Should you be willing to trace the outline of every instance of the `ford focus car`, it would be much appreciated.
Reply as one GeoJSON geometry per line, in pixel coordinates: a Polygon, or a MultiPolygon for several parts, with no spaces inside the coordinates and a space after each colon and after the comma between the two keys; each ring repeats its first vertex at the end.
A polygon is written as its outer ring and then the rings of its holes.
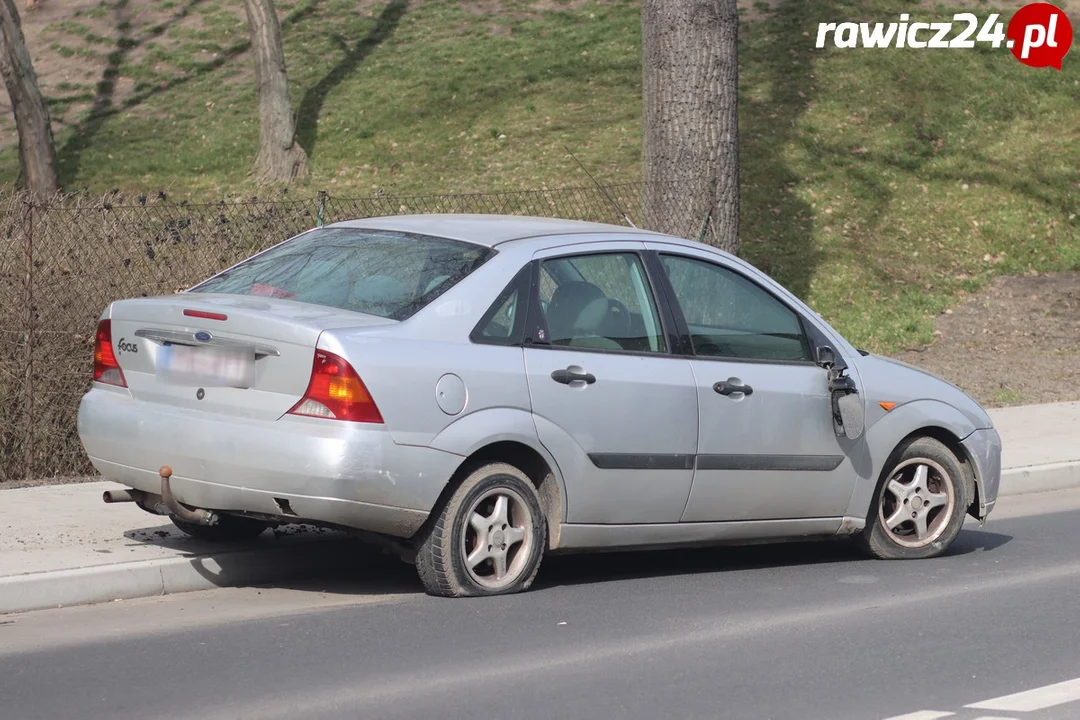
{"type": "Polygon", "coordinates": [[[856,349],[794,295],[744,261],[706,245],[626,227],[540,218],[425,214],[351,221],[309,230],[173,296],[120,300],[107,307],[98,324],[92,387],[81,401],[77,430],[96,470],[131,490],[108,494],[170,518],[195,537],[240,541],[273,525],[300,521],[353,530],[393,546],[415,564],[426,591],[443,597],[504,594],[529,588],[546,553],[852,536],[876,558],[928,558],[946,551],[968,515],[983,521],[995,505],[1000,477],[1000,440],[986,412],[959,389],[922,371],[856,349]]]}

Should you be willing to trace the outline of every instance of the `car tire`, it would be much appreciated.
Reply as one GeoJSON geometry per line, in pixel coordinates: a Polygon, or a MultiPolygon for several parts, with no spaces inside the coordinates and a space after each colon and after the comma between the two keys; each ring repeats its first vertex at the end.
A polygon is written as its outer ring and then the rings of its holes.
{"type": "Polygon", "coordinates": [[[175,526],[186,534],[194,538],[205,541],[218,543],[241,542],[253,539],[261,534],[269,527],[268,523],[250,518],[232,515],[220,514],[218,518],[218,523],[212,526],[200,525],[180,520],[174,516],[169,516],[175,526]]]}
{"type": "Polygon", "coordinates": [[[960,462],[950,449],[938,440],[926,436],[904,442],[894,453],[879,483],[868,514],[866,527],[860,537],[862,547],[870,556],[880,559],[922,559],[938,556],[947,550],[962,529],[970,499],[970,490],[960,462]]]}
{"type": "Polygon", "coordinates": [[[446,597],[467,597],[509,594],[528,590],[537,574],[546,545],[546,523],[535,486],[520,469],[505,463],[491,463],[470,472],[441,507],[437,506],[417,548],[416,567],[425,590],[432,595],[446,597]]]}

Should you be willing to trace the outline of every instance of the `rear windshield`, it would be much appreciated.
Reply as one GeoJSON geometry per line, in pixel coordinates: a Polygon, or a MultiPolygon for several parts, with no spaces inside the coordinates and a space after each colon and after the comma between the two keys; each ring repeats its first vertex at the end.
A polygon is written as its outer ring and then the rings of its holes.
{"type": "Polygon", "coordinates": [[[414,314],[472,272],[492,255],[491,249],[470,243],[402,232],[348,228],[321,228],[291,239],[192,288],[189,292],[268,296],[333,307],[402,321],[414,314]]]}

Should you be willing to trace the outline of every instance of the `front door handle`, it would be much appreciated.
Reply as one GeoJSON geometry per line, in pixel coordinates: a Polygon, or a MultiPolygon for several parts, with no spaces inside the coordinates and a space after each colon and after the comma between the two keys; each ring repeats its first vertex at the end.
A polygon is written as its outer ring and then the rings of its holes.
{"type": "Polygon", "coordinates": [[[559,383],[568,385],[574,382],[579,381],[588,384],[592,384],[596,382],[595,375],[573,367],[565,369],[558,369],[552,372],[551,376],[553,380],[559,383]]]}
{"type": "Polygon", "coordinates": [[[725,381],[720,381],[714,384],[713,388],[715,392],[721,395],[728,396],[739,394],[746,396],[752,395],[754,389],[737,378],[732,377],[725,381]]]}

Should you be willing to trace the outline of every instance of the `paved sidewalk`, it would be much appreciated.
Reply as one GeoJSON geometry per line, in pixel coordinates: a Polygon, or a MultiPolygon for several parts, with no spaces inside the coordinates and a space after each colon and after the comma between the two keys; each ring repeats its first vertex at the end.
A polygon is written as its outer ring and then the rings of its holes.
{"type": "Polygon", "coordinates": [[[110,481],[0,491],[4,504],[0,516],[0,614],[36,609],[233,586],[271,583],[302,578],[369,552],[359,542],[343,533],[299,525],[289,525],[265,532],[255,541],[231,545],[227,548],[185,536],[166,517],[149,514],[132,503],[104,504],[102,492],[124,487],[110,481]]]}
{"type": "MultiPolygon", "coordinates": [[[[122,485],[110,482],[95,482],[82,484],[50,486],[0,491],[5,508],[0,517],[0,577],[51,570],[62,570],[110,564],[157,560],[182,556],[204,555],[220,549],[220,545],[197,540],[182,533],[166,517],[151,515],[131,503],[104,504],[101,494],[108,489],[123,489],[122,485]]],[[[313,541],[344,537],[344,534],[307,526],[291,525],[262,535],[257,541],[234,547],[266,549],[304,545],[313,541]]]]}
{"type": "MultiPolygon", "coordinates": [[[[104,505],[102,491],[123,487],[113,483],[101,482],[0,491],[0,613],[229,586],[282,582],[319,571],[337,563],[354,561],[366,551],[346,534],[294,525],[267,532],[255,541],[225,549],[184,536],[166,518],[147,514],[132,503],[104,505]]],[[[991,413],[1004,442],[1002,496],[1080,487],[1080,402],[999,409],[991,413]]]]}
{"type": "Polygon", "coordinates": [[[1004,408],[989,411],[1003,441],[1002,463],[1004,468],[1000,495],[1008,495],[1048,491],[1080,486],[1080,401],[1004,408]]]}

